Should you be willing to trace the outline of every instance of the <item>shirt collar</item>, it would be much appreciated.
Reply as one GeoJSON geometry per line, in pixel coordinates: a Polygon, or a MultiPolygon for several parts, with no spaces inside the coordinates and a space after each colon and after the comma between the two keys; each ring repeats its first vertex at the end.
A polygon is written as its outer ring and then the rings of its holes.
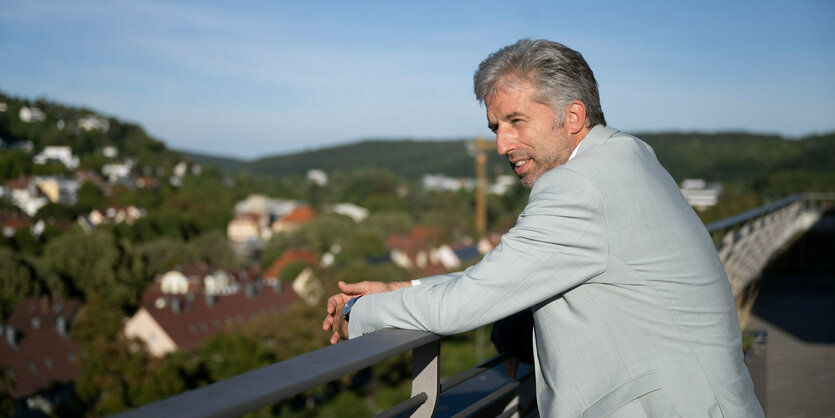
{"type": "Polygon", "coordinates": [[[569,161],[575,157],[582,143],[582,139],[574,149],[568,159],[569,161]]]}

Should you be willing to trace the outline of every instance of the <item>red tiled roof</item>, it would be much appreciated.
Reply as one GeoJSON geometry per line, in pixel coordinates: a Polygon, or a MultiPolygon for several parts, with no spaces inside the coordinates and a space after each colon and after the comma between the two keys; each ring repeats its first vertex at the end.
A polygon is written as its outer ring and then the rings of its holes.
{"type": "Polygon", "coordinates": [[[172,308],[173,297],[169,296],[165,307],[157,308],[154,303],[162,294],[145,294],[143,306],[158,324],[171,338],[180,350],[190,351],[199,348],[207,339],[221,331],[227,326],[242,323],[252,318],[277,313],[286,309],[299,300],[299,296],[287,285],[278,292],[269,286],[263,286],[256,296],[249,298],[244,290],[232,295],[214,295],[214,306],[207,304],[207,295],[192,293],[194,299],[189,302],[187,297],[176,297],[180,302],[180,312],[176,314],[172,308]]]}
{"type": "Polygon", "coordinates": [[[276,259],[264,273],[263,278],[277,278],[283,268],[293,261],[301,261],[313,265],[318,264],[319,261],[317,256],[309,250],[303,249],[295,249],[286,252],[276,259]]]}
{"type": "Polygon", "coordinates": [[[80,344],[59,333],[57,323],[59,317],[63,317],[68,328],[80,306],[79,300],[56,300],[29,298],[22,300],[4,325],[4,333],[9,326],[14,328],[16,336],[16,347],[11,346],[5,334],[0,342],[0,363],[4,368],[13,370],[15,385],[12,395],[16,398],[27,396],[49,388],[55,384],[69,383],[75,380],[78,374],[81,349],[80,344]]]}
{"type": "Polygon", "coordinates": [[[315,219],[315,212],[311,207],[307,206],[300,206],[295,208],[289,213],[280,219],[280,222],[289,223],[306,223],[310,222],[315,219]]]}
{"type": "Polygon", "coordinates": [[[16,230],[26,226],[32,226],[32,220],[27,216],[15,213],[0,213],[0,227],[7,228],[12,228],[16,230]]]}
{"type": "Polygon", "coordinates": [[[22,176],[20,178],[5,181],[4,184],[5,187],[11,189],[27,189],[29,184],[30,178],[22,176]]]}
{"type": "Polygon", "coordinates": [[[428,249],[440,241],[443,233],[439,228],[435,228],[417,225],[413,229],[410,234],[392,234],[387,237],[386,242],[386,246],[389,250],[396,249],[409,253],[422,249],[428,249]]]}

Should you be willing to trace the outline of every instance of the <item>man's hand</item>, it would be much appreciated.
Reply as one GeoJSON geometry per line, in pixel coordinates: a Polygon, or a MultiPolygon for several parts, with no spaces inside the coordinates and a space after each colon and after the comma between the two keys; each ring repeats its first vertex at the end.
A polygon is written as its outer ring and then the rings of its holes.
{"type": "MultiPolygon", "coordinates": [[[[332,327],[333,333],[330,339],[330,344],[335,344],[343,340],[347,340],[349,338],[348,331],[348,322],[346,321],[342,312],[346,302],[342,302],[335,306],[335,314],[327,316],[326,321],[330,318],[332,323],[332,327]]],[[[330,300],[329,305],[330,307],[330,300]]]]}
{"type": "Polygon", "coordinates": [[[330,341],[332,345],[342,340],[347,340],[348,336],[348,324],[344,320],[342,313],[345,304],[352,298],[374,293],[378,293],[395,290],[404,287],[412,286],[410,281],[390,282],[384,282],[366,281],[350,284],[341,281],[337,284],[343,293],[334,295],[328,299],[327,306],[327,314],[323,322],[323,330],[328,331],[333,331],[330,341]]]}

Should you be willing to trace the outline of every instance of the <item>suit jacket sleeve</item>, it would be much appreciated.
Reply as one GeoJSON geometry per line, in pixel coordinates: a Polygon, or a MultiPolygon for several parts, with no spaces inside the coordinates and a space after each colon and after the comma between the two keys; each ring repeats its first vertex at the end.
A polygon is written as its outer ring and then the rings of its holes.
{"type": "Polygon", "coordinates": [[[421,285],[434,285],[442,283],[452,279],[460,277],[464,273],[459,271],[459,272],[450,273],[448,274],[438,275],[426,277],[420,279],[421,285]]]}
{"type": "Polygon", "coordinates": [[[570,169],[559,167],[544,174],[535,184],[528,204],[512,229],[503,236],[501,244],[488,253],[479,263],[458,274],[431,284],[405,288],[391,292],[368,295],[358,300],[352,311],[349,332],[351,338],[388,327],[423,330],[445,335],[458,333],[484,325],[555,297],[603,272],[608,258],[608,245],[604,215],[600,196],[590,182],[570,169]]]}

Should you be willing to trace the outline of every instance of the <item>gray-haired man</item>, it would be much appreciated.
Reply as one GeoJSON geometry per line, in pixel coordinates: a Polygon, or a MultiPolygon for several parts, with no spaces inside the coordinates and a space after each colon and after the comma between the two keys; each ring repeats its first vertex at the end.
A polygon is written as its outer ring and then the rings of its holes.
{"type": "Polygon", "coordinates": [[[389,327],[425,330],[441,334],[454,334],[487,324],[528,308],[534,314],[534,353],[538,406],[542,416],[648,416],[739,417],[763,415],[742,357],[740,332],[728,281],[706,229],[684,199],[674,181],[657,160],[652,149],[642,141],[606,126],[594,76],[581,54],[555,42],[525,39],[493,53],[479,65],[474,77],[476,98],[486,105],[488,125],[496,133],[498,153],[505,155],[524,186],[532,188],[529,201],[516,224],[478,264],[458,273],[421,279],[417,287],[408,282],[340,284],[344,293],[330,298],[323,328],[334,331],[332,342],[389,327]],[[348,321],[342,316],[343,309],[351,313],[348,321]]]}

